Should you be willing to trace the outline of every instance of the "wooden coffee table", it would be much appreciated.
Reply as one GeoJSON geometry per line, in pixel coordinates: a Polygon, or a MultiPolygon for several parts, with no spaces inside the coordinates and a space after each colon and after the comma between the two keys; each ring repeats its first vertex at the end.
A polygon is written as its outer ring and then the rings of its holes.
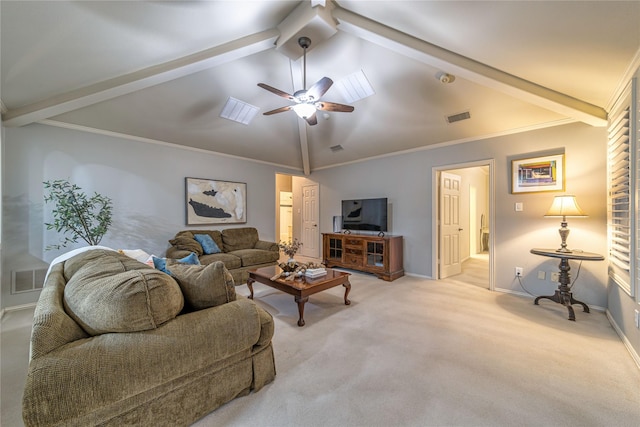
{"type": "Polygon", "coordinates": [[[304,316],[304,305],[308,300],[310,295],[341,285],[345,287],[344,301],[346,306],[352,304],[348,298],[351,287],[349,280],[350,273],[342,272],[327,268],[327,274],[317,278],[310,278],[303,276],[297,277],[293,280],[288,280],[284,277],[273,280],[271,278],[283,271],[277,266],[270,266],[251,270],[249,272],[249,277],[247,281],[247,285],[250,291],[249,299],[254,299],[253,282],[258,282],[274,288],[294,296],[294,299],[298,306],[299,318],[297,325],[301,327],[305,325],[304,316]]]}

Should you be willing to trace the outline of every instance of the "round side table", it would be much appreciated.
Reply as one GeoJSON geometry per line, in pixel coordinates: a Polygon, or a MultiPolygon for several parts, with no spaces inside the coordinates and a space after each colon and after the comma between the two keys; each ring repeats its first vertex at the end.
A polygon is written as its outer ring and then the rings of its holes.
{"type": "Polygon", "coordinates": [[[589,313],[589,307],[584,303],[573,298],[570,286],[570,269],[569,260],[592,261],[600,261],[604,260],[604,256],[594,253],[578,251],[566,252],[561,252],[554,249],[530,249],[531,253],[542,256],[560,259],[559,270],[559,285],[553,296],[540,296],[535,299],[534,304],[538,305],[540,299],[547,299],[563,305],[568,309],[569,315],[568,319],[575,322],[575,315],[572,304],[581,304],[584,312],[589,313]]]}

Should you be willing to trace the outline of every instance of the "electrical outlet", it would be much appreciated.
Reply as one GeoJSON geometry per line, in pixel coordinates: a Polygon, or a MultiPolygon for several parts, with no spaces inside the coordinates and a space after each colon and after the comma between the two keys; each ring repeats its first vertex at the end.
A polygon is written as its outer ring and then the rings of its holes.
{"type": "Polygon", "coordinates": [[[546,275],[545,271],[540,270],[539,272],[538,270],[538,274],[537,276],[539,280],[545,280],[546,276],[546,275]]]}
{"type": "Polygon", "coordinates": [[[636,309],[635,312],[635,324],[637,328],[640,328],[640,311],[636,309]]]}
{"type": "Polygon", "coordinates": [[[557,272],[552,272],[550,276],[551,283],[552,282],[559,282],[559,273],[557,272]]]}
{"type": "Polygon", "coordinates": [[[518,277],[522,277],[523,275],[523,268],[521,267],[515,267],[515,276],[518,277]]]}

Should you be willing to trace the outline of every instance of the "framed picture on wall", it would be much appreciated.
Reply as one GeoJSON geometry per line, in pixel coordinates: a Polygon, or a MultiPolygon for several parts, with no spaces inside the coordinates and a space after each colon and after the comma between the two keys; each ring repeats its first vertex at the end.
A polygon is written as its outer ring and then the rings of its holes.
{"type": "Polygon", "coordinates": [[[186,177],[185,181],[186,187],[186,198],[185,202],[186,210],[186,225],[206,225],[246,223],[246,183],[186,177]]]}
{"type": "Polygon", "coordinates": [[[559,154],[545,156],[512,160],[512,194],[521,193],[555,191],[564,191],[565,187],[564,154],[559,154]]]}

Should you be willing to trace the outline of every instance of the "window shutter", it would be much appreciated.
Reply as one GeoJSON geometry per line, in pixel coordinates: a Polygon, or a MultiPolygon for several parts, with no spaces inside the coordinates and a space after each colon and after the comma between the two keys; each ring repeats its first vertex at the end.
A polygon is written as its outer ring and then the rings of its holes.
{"type": "Polygon", "coordinates": [[[631,295],[633,294],[633,277],[631,273],[635,264],[632,256],[635,252],[632,247],[635,228],[633,224],[635,213],[633,209],[635,205],[635,197],[631,188],[632,178],[635,174],[633,169],[634,165],[633,160],[634,156],[631,147],[630,131],[632,122],[631,97],[631,87],[628,87],[609,115],[608,138],[608,157],[607,161],[608,177],[608,214],[609,275],[621,288],[631,295]]]}

